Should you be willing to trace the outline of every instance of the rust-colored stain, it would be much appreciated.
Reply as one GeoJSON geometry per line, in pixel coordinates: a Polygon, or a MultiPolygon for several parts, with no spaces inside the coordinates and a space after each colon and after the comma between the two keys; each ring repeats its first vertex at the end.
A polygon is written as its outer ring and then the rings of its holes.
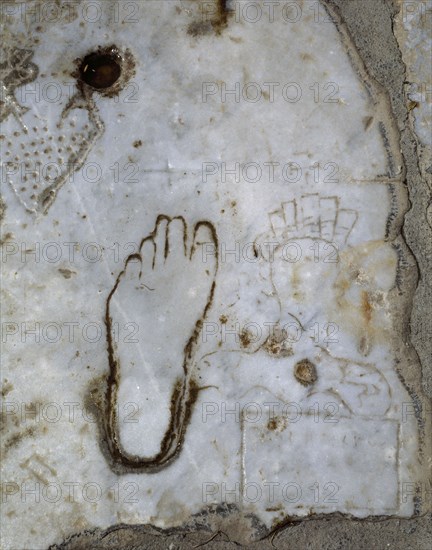
{"type": "Polygon", "coordinates": [[[364,318],[367,323],[370,323],[372,316],[373,307],[372,306],[369,300],[369,293],[365,291],[362,291],[361,300],[361,310],[364,318]]]}
{"type": "Polygon", "coordinates": [[[306,386],[312,385],[317,379],[317,373],[315,365],[308,359],[304,359],[295,364],[294,370],[294,375],[297,381],[303,385],[306,386]]]}
{"type": "Polygon", "coordinates": [[[201,20],[192,22],[188,28],[188,34],[194,37],[199,37],[212,34],[214,33],[219,36],[228,25],[229,18],[232,12],[228,7],[229,0],[215,0],[215,12],[205,12],[204,10],[211,5],[208,2],[201,5],[201,20]]]}
{"type": "Polygon", "coordinates": [[[267,429],[270,431],[276,431],[280,432],[284,431],[287,426],[287,422],[286,418],[277,416],[275,417],[270,418],[267,424],[267,429]]]}
{"type": "Polygon", "coordinates": [[[247,348],[250,344],[252,342],[253,336],[250,332],[245,329],[239,334],[239,336],[241,345],[243,348],[247,348]]]}

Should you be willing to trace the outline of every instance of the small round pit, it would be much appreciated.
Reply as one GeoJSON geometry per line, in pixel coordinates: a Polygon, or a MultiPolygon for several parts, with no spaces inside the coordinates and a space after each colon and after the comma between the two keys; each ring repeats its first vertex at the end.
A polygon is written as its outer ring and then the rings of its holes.
{"type": "Polygon", "coordinates": [[[85,57],[80,67],[80,77],[83,82],[92,87],[98,90],[106,89],[111,87],[117,82],[121,75],[121,59],[116,53],[105,53],[93,52],[85,57]]]}

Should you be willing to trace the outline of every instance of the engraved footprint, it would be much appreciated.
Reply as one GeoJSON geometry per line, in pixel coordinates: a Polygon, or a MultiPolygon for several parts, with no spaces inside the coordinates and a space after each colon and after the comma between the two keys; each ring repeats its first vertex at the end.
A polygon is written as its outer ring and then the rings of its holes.
{"type": "MultiPolygon", "coordinates": [[[[303,195],[298,199],[282,203],[281,208],[269,214],[271,231],[258,238],[258,244],[267,241],[275,245],[269,259],[271,270],[271,280],[280,303],[282,322],[293,315],[303,327],[315,321],[318,310],[330,309],[333,298],[331,292],[323,292],[323,281],[331,289],[340,271],[339,250],[345,247],[358,218],[358,212],[351,209],[341,208],[340,199],[334,196],[322,196],[317,193],[303,195]]],[[[264,253],[270,250],[261,244],[259,248],[264,253]]]]}
{"type": "Polygon", "coordinates": [[[129,256],[124,269],[117,280],[107,302],[106,316],[110,373],[108,382],[105,427],[109,450],[115,463],[134,470],[151,471],[161,468],[180,451],[196,392],[193,375],[195,353],[204,320],[212,304],[217,268],[217,257],[203,254],[203,244],[218,245],[216,232],[211,222],[201,221],[195,225],[192,234],[188,233],[186,222],[182,217],[158,216],[154,231],[142,241],[139,253],[129,256]],[[116,338],[117,328],[128,324],[136,329],[135,338],[116,338]]]}

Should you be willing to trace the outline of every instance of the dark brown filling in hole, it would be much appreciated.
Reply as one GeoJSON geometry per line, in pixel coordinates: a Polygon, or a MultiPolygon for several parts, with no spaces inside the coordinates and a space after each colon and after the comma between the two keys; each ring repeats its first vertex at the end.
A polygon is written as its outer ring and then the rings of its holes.
{"type": "Polygon", "coordinates": [[[80,79],[90,86],[97,89],[103,89],[111,87],[120,77],[121,73],[121,68],[119,56],[113,54],[91,53],[84,58],[80,68],[80,79]]]}

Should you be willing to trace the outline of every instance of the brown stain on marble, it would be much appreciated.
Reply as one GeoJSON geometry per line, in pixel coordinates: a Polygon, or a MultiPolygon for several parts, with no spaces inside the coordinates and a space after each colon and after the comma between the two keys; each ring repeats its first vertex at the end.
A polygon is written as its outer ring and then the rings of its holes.
{"type": "Polygon", "coordinates": [[[282,330],[275,330],[273,334],[271,334],[263,344],[262,349],[272,357],[288,357],[293,355],[293,351],[292,346],[288,344],[287,334],[282,330]]]}
{"type": "Polygon", "coordinates": [[[208,3],[201,4],[201,20],[192,22],[189,26],[187,32],[191,36],[197,38],[214,34],[220,36],[222,33],[228,26],[229,19],[233,12],[228,8],[229,0],[214,0],[215,11],[203,12],[208,7],[208,3]]]}
{"type": "Polygon", "coordinates": [[[249,347],[250,343],[252,342],[253,336],[250,332],[244,329],[239,335],[241,347],[245,348],[249,347]]]}
{"type": "Polygon", "coordinates": [[[11,232],[7,232],[4,236],[0,238],[0,246],[2,246],[8,242],[12,240],[13,240],[14,236],[11,232]]]}
{"type": "Polygon", "coordinates": [[[71,279],[72,275],[75,275],[76,273],[75,271],[68,269],[59,268],[58,270],[61,275],[66,279],[71,279]]]}
{"type": "Polygon", "coordinates": [[[366,291],[362,291],[361,298],[361,309],[363,317],[366,323],[369,324],[372,318],[373,307],[369,299],[369,293],[366,291]]]}
{"type": "Polygon", "coordinates": [[[301,384],[305,386],[309,386],[316,382],[318,377],[315,365],[308,359],[304,359],[298,362],[297,362],[294,368],[294,375],[297,381],[301,384]]]}
{"type": "Polygon", "coordinates": [[[356,338],[359,350],[364,356],[369,353],[374,345],[387,341],[389,326],[385,313],[389,307],[388,303],[396,288],[398,273],[398,266],[394,248],[384,241],[372,241],[360,247],[354,247],[340,253],[341,268],[334,284],[335,298],[333,309],[330,313],[334,322],[356,338]],[[380,282],[376,276],[381,273],[386,274],[387,281],[380,282]],[[394,275],[394,282],[390,282],[394,275]]]}
{"type": "Polygon", "coordinates": [[[287,426],[287,421],[285,417],[279,416],[275,416],[271,418],[270,418],[267,424],[267,429],[270,431],[281,432],[285,430],[287,426]]]}
{"type": "Polygon", "coordinates": [[[6,380],[2,386],[1,395],[3,398],[7,396],[9,392],[13,390],[14,388],[14,387],[11,383],[6,380]]]}
{"type": "Polygon", "coordinates": [[[4,443],[2,450],[2,455],[4,458],[11,449],[18,446],[23,440],[29,437],[33,437],[36,432],[36,426],[30,426],[25,429],[10,436],[4,443]]]}

